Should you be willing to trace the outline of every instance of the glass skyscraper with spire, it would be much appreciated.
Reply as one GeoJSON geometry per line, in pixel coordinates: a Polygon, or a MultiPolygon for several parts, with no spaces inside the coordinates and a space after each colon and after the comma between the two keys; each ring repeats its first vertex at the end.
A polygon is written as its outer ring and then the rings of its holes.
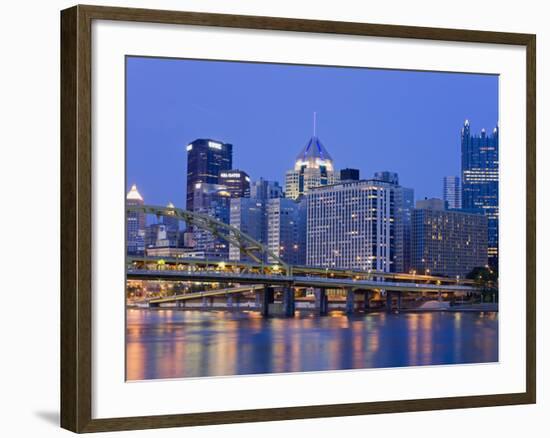
{"type": "Polygon", "coordinates": [[[488,263],[493,268],[498,268],[499,204],[499,155],[498,151],[499,143],[498,127],[494,128],[492,134],[488,134],[483,128],[479,134],[472,134],[470,127],[470,122],[466,120],[461,132],[462,174],[462,209],[485,214],[488,220],[488,263]]]}

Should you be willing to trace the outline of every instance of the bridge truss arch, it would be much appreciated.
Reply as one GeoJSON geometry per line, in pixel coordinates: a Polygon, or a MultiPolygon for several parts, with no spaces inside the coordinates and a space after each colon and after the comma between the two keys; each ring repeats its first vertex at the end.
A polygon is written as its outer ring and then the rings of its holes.
{"type": "Polygon", "coordinates": [[[154,215],[157,217],[165,217],[176,218],[181,221],[185,222],[188,226],[195,226],[210,233],[214,236],[223,240],[231,245],[237,246],[240,250],[243,253],[259,264],[264,264],[270,259],[284,270],[288,276],[291,272],[291,267],[265,245],[235,227],[225,223],[205,214],[190,211],[178,208],[150,205],[144,205],[140,206],[126,206],[126,212],[140,212],[146,214],[154,215]]]}

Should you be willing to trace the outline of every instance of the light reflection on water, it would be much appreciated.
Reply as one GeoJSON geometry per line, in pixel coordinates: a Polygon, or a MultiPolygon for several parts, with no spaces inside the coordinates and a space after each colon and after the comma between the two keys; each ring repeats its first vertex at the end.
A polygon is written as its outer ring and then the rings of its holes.
{"type": "Polygon", "coordinates": [[[347,369],[490,362],[498,361],[498,313],[486,312],[443,312],[390,314],[374,313],[349,317],[341,312],[333,312],[327,317],[316,317],[306,314],[291,318],[263,318],[256,312],[202,311],[127,309],[127,380],[134,380],[267,373],[296,372],[347,369]]]}

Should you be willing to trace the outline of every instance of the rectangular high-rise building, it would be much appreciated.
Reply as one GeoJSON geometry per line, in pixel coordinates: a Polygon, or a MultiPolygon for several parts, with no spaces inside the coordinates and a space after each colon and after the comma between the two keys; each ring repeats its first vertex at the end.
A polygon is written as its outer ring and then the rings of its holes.
{"type": "Polygon", "coordinates": [[[359,169],[347,168],[340,170],[340,181],[347,181],[352,180],[356,181],[360,179],[360,173],[359,169]]]}
{"type": "Polygon", "coordinates": [[[452,209],[462,209],[462,194],[460,180],[459,176],[446,176],[443,180],[443,200],[447,203],[447,208],[452,209]]]}
{"type": "MultiPolygon", "coordinates": [[[[263,244],[267,246],[267,224],[266,201],[261,199],[251,198],[233,198],[230,202],[230,225],[238,229],[242,232],[263,244]]],[[[230,245],[229,252],[229,259],[232,260],[242,261],[246,260],[251,261],[243,254],[238,246],[234,245],[230,245]]]]}
{"type": "Polygon", "coordinates": [[[307,265],[317,267],[358,269],[368,271],[373,270],[385,272],[396,271],[395,262],[402,257],[403,245],[397,243],[397,236],[402,235],[402,229],[398,217],[403,196],[398,185],[378,180],[347,181],[329,186],[313,188],[307,195],[307,265]]]}
{"type": "Polygon", "coordinates": [[[218,183],[225,186],[230,194],[231,198],[242,198],[250,196],[250,177],[246,172],[236,169],[225,171],[220,172],[219,177],[218,183]]]}
{"type": "MultiPolygon", "coordinates": [[[[283,197],[282,187],[275,181],[269,181],[261,178],[257,181],[252,181],[250,188],[250,198],[235,198],[231,199],[230,208],[230,224],[261,243],[267,246],[268,240],[268,230],[267,205],[269,200],[283,197]]],[[[231,260],[248,260],[246,256],[242,254],[239,248],[230,244],[229,256],[231,260]]]]}
{"type": "Polygon", "coordinates": [[[284,197],[283,189],[282,188],[277,181],[270,181],[260,178],[260,179],[251,183],[250,192],[250,197],[259,200],[266,200],[276,198],[284,197]]]}
{"type": "Polygon", "coordinates": [[[306,205],[305,201],[297,201],[287,198],[276,198],[268,201],[267,206],[267,234],[268,246],[269,250],[287,263],[293,265],[305,265],[306,257],[306,222],[307,218],[306,205]]]}
{"type": "MultiPolygon", "coordinates": [[[[194,190],[193,197],[194,206],[193,211],[209,216],[224,223],[229,223],[229,214],[230,196],[225,187],[219,184],[197,183],[194,190]]],[[[195,249],[200,252],[204,253],[206,258],[228,259],[229,251],[229,245],[224,239],[217,237],[207,230],[197,227],[193,227],[193,238],[195,242],[195,249]]]]}
{"type": "Polygon", "coordinates": [[[471,134],[470,125],[466,120],[461,133],[462,169],[462,208],[469,211],[481,213],[487,216],[488,222],[488,263],[494,269],[498,269],[499,203],[499,141],[498,128],[494,128],[492,134],[488,135],[484,129],[480,134],[471,134]]]}
{"type": "Polygon", "coordinates": [[[414,189],[403,187],[399,185],[399,176],[396,172],[386,171],[377,171],[372,179],[390,184],[393,188],[395,192],[395,247],[396,249],[394,262],[392,268],[394,272],[409,272],[411,265],[411,218],[414,207],[414,189]]]}
{"type": "Polygon", "coordinates": [[[412,213],[414,206],[414,189],[402,187],[396,187],[396,193],[397,216],[396,220],[401,234],[401,238],[397,233],[397,246],[401,245],[403,249],[396,252],[395,267],[395,272],[409,272],[412,266],[411,251],[412,213]]]}
{"type": "Polygon", "coordinates": [[[487,219],[486,215],[457,210],[446,210],[444,200],[431,199],[423,201],[418,201],[412,215],[412,269],[419,274],[429,274],[463,278],[475,268],[487,266],[487,219]]]}
{"type": "Polygon", "coordinates": [[[219,184],[219,172],[231,170],[232,166],[232,145],[210,139],[197,139],[187,145],[187,184],[186,209],[191,211],[194,210],[194,198],[195,188],[197,184],[205,183],[212,184],[219,184]]]}
{"type": "Polygon", "coordinates": [[[399,178],[397,173],[388,171],[379,171],[374,173],[374,179],[377,180],[389,183],[395,185],[399,185],[399,178]]]}
{"type": "MultiPolygon", "coordinates": [[[[146,220],[144,212],[134,211],[128,211],[126,217],[126,244],[127,254],[132,255],[144,255],[145,251],[146,220]]],[[[126,201],[127,206],[139,207],[144,205],[144,201],[135,184],[134,184],[127,194],[126,201]]]]}

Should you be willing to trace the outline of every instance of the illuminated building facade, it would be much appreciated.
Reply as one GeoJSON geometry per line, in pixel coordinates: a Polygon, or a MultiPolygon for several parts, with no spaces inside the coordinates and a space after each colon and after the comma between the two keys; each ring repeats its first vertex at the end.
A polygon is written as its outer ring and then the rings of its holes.
{"type": "MultiPolygon", "coordinates": [[[[268,241],[268,233],[267,204],[270,199],[283,198],[283,193],[282,188],[277,182],[261,179],[251,183],[251,189],[250,198],[233,198],[230,202],[230,224],[256,240],[266,245],[268,241]]],[[[247,256],[241,253],[240,248],[230,244],[229,255],[230,260],[248,260],[247,256]]]]}
{"type": "Polygon", "coordinates": [[[220,172],[218,182],[220,185],[224,185],[232,198],[242,198],[250,196],[250,177],[246,172],[236,169],[231,170],[225,171],[220,172]]]}
{"type": "Polygon", "coordinates": [[[306,202],[303,200],[297,201],[287,198],[277,198],[267,201],[267,241],[269,250],[279,257],[288,264],[297,265],[305,265],[306,257],[306,225],[307,217],[306,202]]]}
{"type": "Polygon", "coordinates": [[[396,200],[397,212],[396,219],[397,223],[396,244],[399,248],[396,252],[395,265],[395,272],[409,272],[412,267],[412,214],[414,207],[414,189],[399,186],[395,188],[396,194],[396,200]]]}
{"type": "Polygon", "coordinates": [[[359,181],[348,181],[329,186],[312,188],[306,197],[307,203],[307,265],[330,268],[346,268],[369,271],[374,270],[386,272],[396,271],[396,260],[402,259],[403,244],[397,244],[397,237],[402,235],[401,224],[397,217],[400,210],[400,188],[394,184],[376,180],[363,180],[359,181]]]}
{"type": "Polygon", "coordinates": [[[197,139],[187,145],[187,181],[186,204],[186,209],[192,211],[195,209],[194,197],[196,185],[204,183],[211,184],[219,184],[219,176],[221,172],[230,170],[232,167],[232,152],[233,148],[231,144],[221,142],[210,139],[197,139]]]}
{"type": "MultiPolygon", "coordinates": [[[[126,237],[127,253],[131,255],[143,255],[145,250],[145,226],[146,228],[145,214],[141,212],[127,212],[126,219],[126,237]]],[[[129,206],[140,206],[144,205],[144,201],[138,190],[136,185],[134,183],[131,188],[126,197],[126,204],[129,206]]]]}
{"type": "Polygon", "coordinates": [[[326,149],[317,136],[314,134],[301,151],[296,158],[294,168],[286,172],[285,181],[285,197],[295,200],[308,192],[311,188],[321,186],[333,184],[339,180],[338,175],[334,172],[333,161],[326,149]]]}
{"type": "Polygon", "coordinates": [[[448,209],[462,209],[462,194],[460,182],[460,178],[457,176],[446,176],[443,180],[443,199],[447,204],[448,209]]]}
{"type": "Polygon", "coordinates": [[[250,197],[255,199],[266,200],[268,199],[284,197],[283,189],[282,188],[277,181],[271,181],[260,178],[260,179],[251,183],[250,192],[250,197]]]}
{"type": "MultiPolygon", "coordinates": [[[[254,239],[264,244],[267,244],[266,217],[266,201],[254,198],[233,198],[230,202],[230,224],[254,239]]],[[[230,245],[229,252],[229,260],[250,261],[246,255],[241,253],[240,247],[234,245],[230,245]]]]}
{"type": "MultiPolygon", "coordinates": [[[[230,194],[225,186],[217,184],[201,183],[196,183],[193,195],[193,211],[207,215],[225,223],[229,223],[229,218],[230,194]]],[[[194,250],[205,253],[206,258],[212,258],[227,259],[229,252],[229,244],[224,240],[215,236],[210,232],[197,227],[193,227],[194,250]]]]}
{"type": "Polygon", "coordinates": [[[488,218],[484,215],[458,210],[445,210],[445,200],[439,199],[429,199],[422,201],[418,201],[412,215],[412,269],[419,274],[429,274],[464,278],[473,268],[487,266],[487,226],[488,218]]]}
{"type": "Polygon", "coordinates": [[[499,141],[498,129],[496,126],[490,136],[483,129],[480,134],[471,134],[469,121],[466,120],[461,133],[462,165],[462,208],[468,211],[483,213],[488,217],[488,263],[493,268],[498,269],[499,201],[499,155],[498,151],[499,141]]]}

